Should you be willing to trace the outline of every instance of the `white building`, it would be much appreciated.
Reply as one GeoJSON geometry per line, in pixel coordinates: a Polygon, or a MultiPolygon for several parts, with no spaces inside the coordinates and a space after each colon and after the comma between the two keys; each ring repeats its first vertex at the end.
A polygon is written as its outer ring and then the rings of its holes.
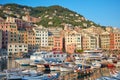
{"type": "Polygon", "coordinates": [[[36,39],[36,45],[41,46],[39,47],[44,47],[48,46],[48,30],[41,28],[43,29],[39,28],[35,28],[32,30],[34,30],[36,37],[35,35],[36,39]]]}
{"type": "Polygon", "coordinates": [[[28,44],[20,43],[10,43],[9,42],[7,51],[8,55],[9,55],[21,53],[27,53],[28,51],[28,44]]]}

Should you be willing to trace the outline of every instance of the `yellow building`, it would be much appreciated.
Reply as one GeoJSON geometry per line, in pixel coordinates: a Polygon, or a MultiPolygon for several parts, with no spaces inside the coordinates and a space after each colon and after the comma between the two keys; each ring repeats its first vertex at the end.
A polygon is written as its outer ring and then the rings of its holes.
{"type": "Polygon", "coordinates": [[[84,35],[82,39],[83,44],[82,47],[83,45],[83,50],[90,50],[98,48],[97,47],[97,38],[95,36],[89,35],[84,35]]]}
{"type": "Polygon", "coordinates": [[[12,23],[9,28],[8,41],[8,43],[18,43],[18,35],[17,24],[13,23],[12,23]]]}
{"type": "MultiPolygon", "coordinates": [[[[81,42],[81,33],[76,32],[75,30],[73,30],[65,33],[65,49],[66,49],[66,52],[71,52],[69,50],[71,50],[69,49],[69,45],[71,49],[80,50],[82,49],[82,42],[81,42]],[[74,47],[72,48],[72,47],[74,47]],[[71,45],[72,45],[72,46],[71,45]],[[74,46],[73,46],[74,45],[74,46]]],[[[74,50],[73,51],[74,51],[74,50]]]]}
{"type": "Polygon", "coordinates": [[[50,49],[51,51],[53,49],[54,45],[54,36],[48,36],[48,46],[50,49]]]}
{"type": "Polygon", "coordinates": [[[102,49],[109,50],[110,48],[110,33],[109,32],[105,32],[101,34],[100,37],[100,42],[101,44],[100,45],[102,49]]]}
{"type": "Polygon", "coordinates": [[[28,33],[28,51],[34,51],[36,47],[36,42],[35,33],[31,27],[26,29],[28,33]]]}
{"type": "Polygon", "coordinates": [[[23,43],[28,44],[28,32],[25,30],[20,30],[18,33],[18,41],[19,43],[23,43]]]}

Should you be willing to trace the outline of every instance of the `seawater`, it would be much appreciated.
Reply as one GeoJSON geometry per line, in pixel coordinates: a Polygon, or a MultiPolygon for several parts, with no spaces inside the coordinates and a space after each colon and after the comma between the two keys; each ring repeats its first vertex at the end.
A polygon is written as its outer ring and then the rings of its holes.
{"type": "MultiPolygon", "coordinates": [[[[103,76],[110,76],[109,72],[110,73],[109,71],[111,71],[107,68],[101,68],[99,69],[93,70],[95,71],[91,74],[83,76],[79,73],[77,72],[58,72],[60,73],[59,80],[95,80],[100,77],[103,76]]],[[[23,66],[25,67],[19,65],[19,64],[16,63],[14,59],[10,59],[4,58],[5,59],[0,60],[0,71],[3,71],[5,69],[17,68],[32,69],[39,69],[39,68],[27,66],[23,66]]],[[[120,68],[116,68],[116,70],[120,70],[120,68]]],[[[51,73],[50,71],[49,73],[51,73]]]]}

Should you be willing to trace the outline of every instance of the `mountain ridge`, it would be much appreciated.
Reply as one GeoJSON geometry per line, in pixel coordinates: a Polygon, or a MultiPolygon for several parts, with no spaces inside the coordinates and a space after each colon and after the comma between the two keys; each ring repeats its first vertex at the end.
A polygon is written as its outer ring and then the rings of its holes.
{"type": "Polygon", "coordinates": [[[40,21],[35,24],[46,26],[44,27],[63,27],[63,24],[69,24],[73,26],[78,26],[84,28],[90,27],[92,26],[99,27],[103,27],[104,29],[104,26],[102,26],[98,24],[97,24],[94,22],[86,19],[83,15],[79,14],[78,13],[63,7],[58,5],[54,5],[46,7],[42,6],[32,7],[24,5],[17,4],[13,3],[15,4],[7,4],[1,5],[2,7],[0,9],[0,17],[5,18],[8,16],[14,17],[17,18],[22,18],[22,16],[26,16],[24,15],[29,14],[31,16],[36,17],[41,19],[40,21]]]}

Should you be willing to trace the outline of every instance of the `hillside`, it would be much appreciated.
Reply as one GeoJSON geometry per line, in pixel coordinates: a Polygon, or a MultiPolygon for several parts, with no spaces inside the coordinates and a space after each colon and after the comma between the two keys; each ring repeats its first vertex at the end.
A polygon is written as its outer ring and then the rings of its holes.
{"type": "Polygon", "coordinates": [[[101,27],[103,27],[91,21],[85,19],[84,16],[81,15],[75,12],[63,7],[57,5],[46,7],[32,7],[26,6],[15,4],[4,4],[6,5],[1,5],[0,10],[0,17],[5,18],[8,16],[16,17],[19,18],[23,18],[21,17],[29,13],[30,16],[36,17],[41,19],[40,22],[36,23],[36,24],[45,26],[46,27],[62,27],[64,23],[65,24],[70,24],[74,26],[78,26],[84,28],[92,26],[101,27]]]}

